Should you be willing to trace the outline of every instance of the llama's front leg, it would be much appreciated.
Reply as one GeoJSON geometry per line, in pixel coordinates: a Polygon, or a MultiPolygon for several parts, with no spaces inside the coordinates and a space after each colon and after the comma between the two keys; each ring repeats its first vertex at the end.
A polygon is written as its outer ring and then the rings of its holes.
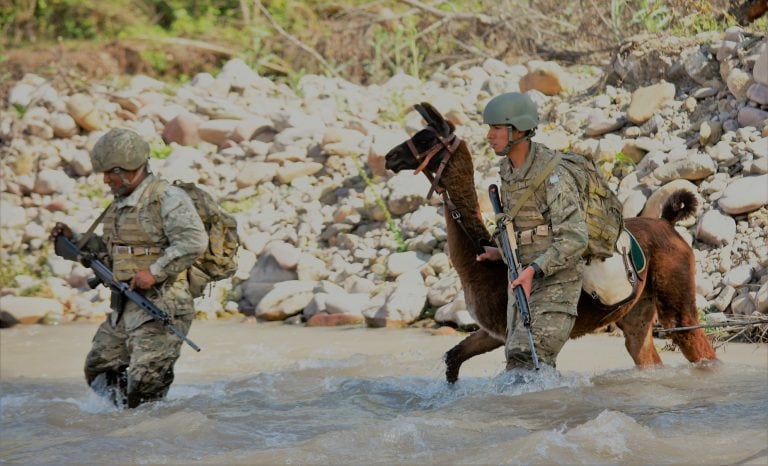
{"type": "Polygon", "coordinates": [[[491,336],[484,330],[480,329],[472,333],[458,344],[445,353],[444,357],[446,364],[446,380],[450,383],[455,383],[458,379],[460,368],[463,362],[477,355],[482,354],[502,346],[503,342],[491,336]]]}
{"type": "Polygon", "coordinates": [[[625,346],[637,366],[641,368],[646,368],[661,365],[662,363],[661,359],[655,348],[652,336],[651,328],[656,312],[655,306],[651,299],[643,297],[631,310],[628,314],[616,322],[617,326],[623,331],[625,338],[625,346]]]}

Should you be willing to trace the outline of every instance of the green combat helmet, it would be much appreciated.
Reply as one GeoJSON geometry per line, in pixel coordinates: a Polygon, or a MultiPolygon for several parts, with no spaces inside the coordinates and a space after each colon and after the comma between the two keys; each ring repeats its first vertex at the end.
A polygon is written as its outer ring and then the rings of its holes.
{"type": "Polygon", "coordinates": [[[137,133],[127,129],[116,128],[110,130],[97,141],[91,153],[91,160],[94,172],[104,172],[116,168],[132,171],[144,166],[148,162],[150,151],[149,144],[137,133]]]}
{"type": "Polygon", "coordinates": [[[499,95],[490,100],[483,111],[483,123],[491,125],[512,125],[516,129],[520,131],[526,131],[535,129],[539,122],[539,117],[537,107],[530,97],[525,94],[517,92],[512,92],[499,95]]]}

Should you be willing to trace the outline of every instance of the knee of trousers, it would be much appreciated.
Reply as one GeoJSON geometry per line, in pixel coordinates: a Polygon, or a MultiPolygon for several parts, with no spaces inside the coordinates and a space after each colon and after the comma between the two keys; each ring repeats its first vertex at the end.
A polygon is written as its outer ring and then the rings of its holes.
{"type": "Polygon", "coordinates": [[[127,390],[128,394],[137,395],[144,399],[153,399],[165,397],[174,379],[173,364],[176,361],[168,361],[149,368],[145,367],[129,368],[127,376],[127,390]]]}
{"type": "MultiPolygon", "coordinates": [[[[576,317],[565,313],[553,312],[538,315],[533,324],[532,337],[539,361],[554,367],[557,356],[565,343],[568,339],[576,317]]],[[[517,328],[511,340],[508,339],[506,351],[508,363],[518,361],[523,364],[532,362],[531,352],[527,337],[527,331],[523,328],[517,328]]]]}
{"type": "Polygon", "coordinates": [[[127,360],[118,356],[111,357],[110,356],[99,351],[98,348],[93,348],[86,357],[83,369],[86,381],[90,384],[99,374],[106,373],[118,373],[125,370],[128,365],[127,360]]]}

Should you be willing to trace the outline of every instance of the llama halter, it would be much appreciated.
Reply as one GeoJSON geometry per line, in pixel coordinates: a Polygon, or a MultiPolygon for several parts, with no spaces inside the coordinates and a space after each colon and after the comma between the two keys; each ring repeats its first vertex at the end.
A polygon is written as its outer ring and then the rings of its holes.
{"type": "Polygon", "coordinates": [[[443,171],[449,160],[458,147],[461,141],[453,132],[447,138],[443,138],[434,128],[428,125],[425,129],[433,133],[440,143],[423,152],[418,151],[412,139],[407,140],[407,145],[419,165],[414,172],[416,174],[423,172],[430,182],[431,186],[427,196],[427,201],[431,198],[434,192],[444,194],[444,189],[438,184],[443,171]],[[439,166],[434,175],[427,170],[427,167],[435,155],[444,150],[448,152],[442,159],[439,166]]]}
{"type": "Polygon", "coordinates": [[[407,140],[406,144],[412,155],[419,165],[414,172],[415,174],[422,173],[427,177],[431,185],[428,193],[425,199],[429,200],[435,192],[442,195],[444,205],[449,211],[452,219],[458,224],[465,234],[473,242],[477,254],[483,254],[485,250],[468,231],[463,223],[462,219],[461,212],[451,200],[446,190],[439,184],[440,178],[450,158],[455,153],[461,142],[461,139],[451,132],[448,137],[443,137],[431,126],[427,126],[425,129],[431,132],[437,138],[438,143],[423,152],[418,151],[412,139],[407,140]],[[428,169],[428,166],[434,156],[443,151],[448,152],[442,158],[438,167],[433,175],[428,169]]]}

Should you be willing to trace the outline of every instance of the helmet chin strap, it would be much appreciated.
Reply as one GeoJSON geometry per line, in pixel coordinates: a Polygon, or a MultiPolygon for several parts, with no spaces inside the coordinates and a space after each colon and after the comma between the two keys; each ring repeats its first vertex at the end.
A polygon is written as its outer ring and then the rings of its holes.
{"type": "Polygon", "coordinates": [[[524,141],[532,139],[535,133],[535,129],[529,131],[523,136],[517,139],[513,139],[513,135],[514,127],[510,125],[508,127],[508,141],[506,145],[498,155],[502,156],[507,157],[513,146],[518,144],[524,141]]]}
{"type": "Polygon", "coordinates": [[[122,185],[117,191],[118,196],[125,196],[129,194],[135,188],[134,184],[139,176],[141,176],[146,170],[137,170],[131,180],[129,180],[125,173],[121,172],[119,176],[122,185]]]}

